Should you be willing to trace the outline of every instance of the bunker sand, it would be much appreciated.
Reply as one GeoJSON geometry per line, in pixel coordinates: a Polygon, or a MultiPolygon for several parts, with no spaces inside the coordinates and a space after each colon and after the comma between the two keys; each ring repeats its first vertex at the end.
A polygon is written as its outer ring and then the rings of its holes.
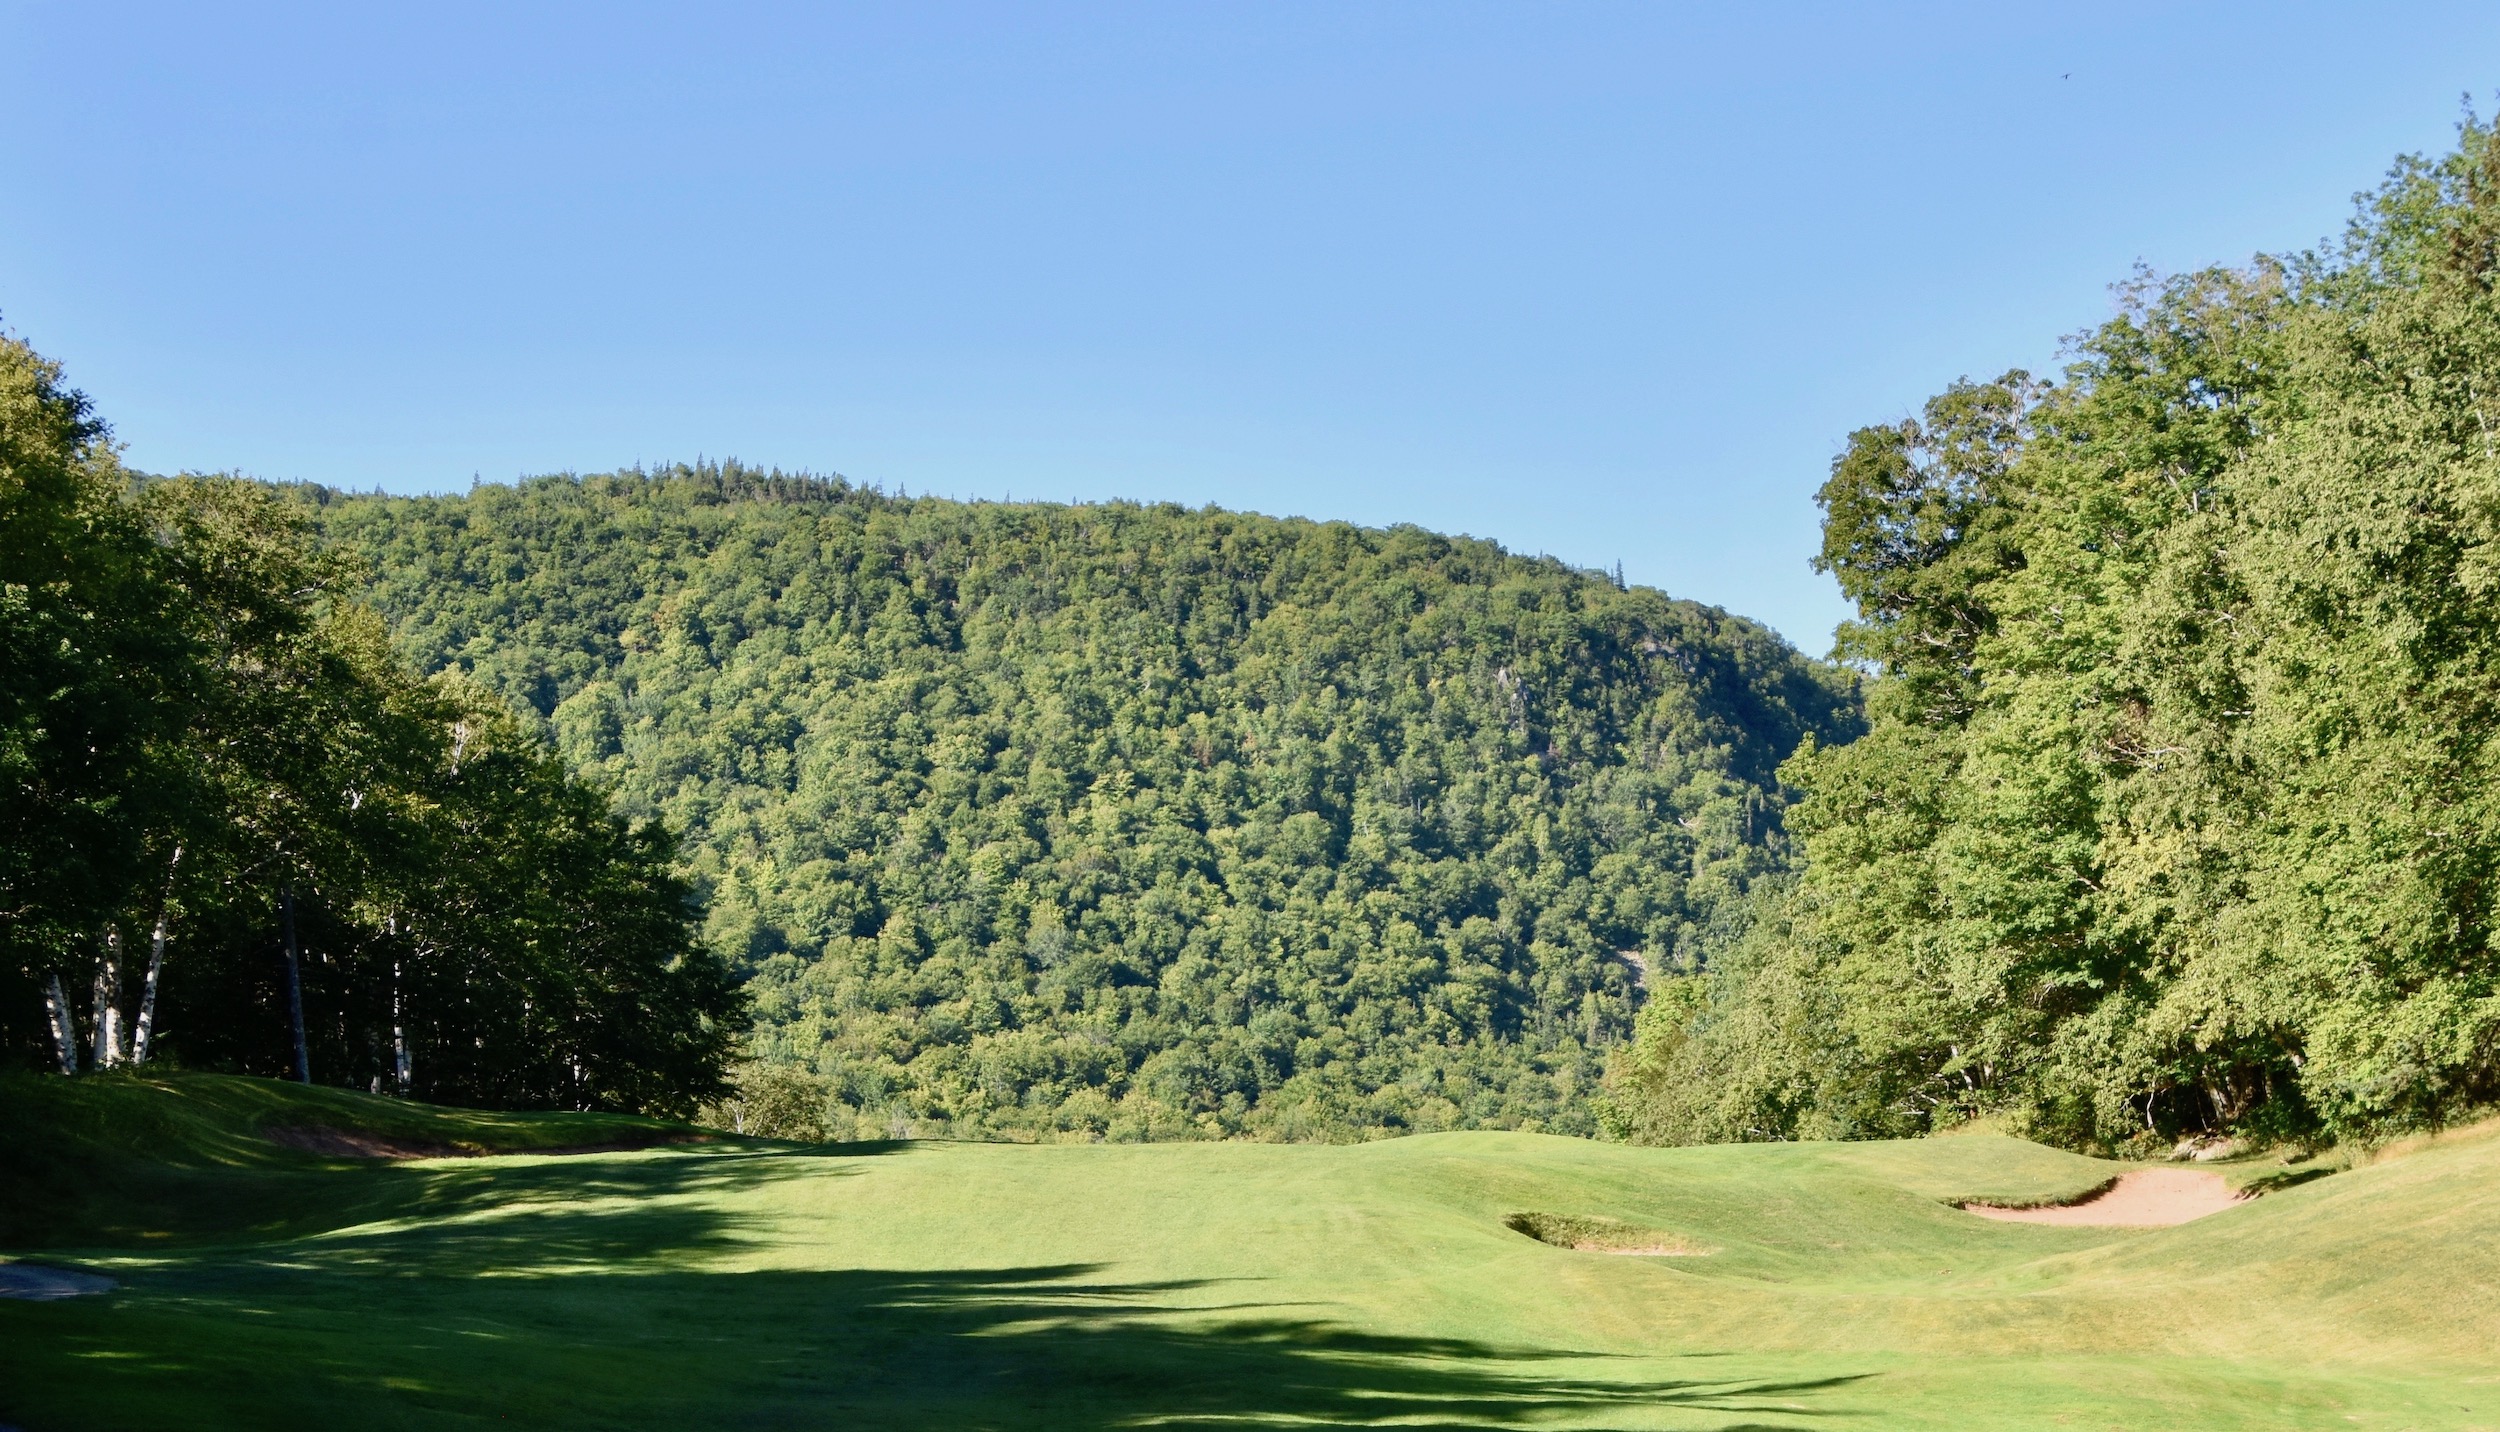
{"type": "Polygon", "coordinates": [[[1994,1221],[2088,1227],[2166,1227],[2186,1223],[2224,1210],[2246,1200],[2247,1195],[2232,1190],[2220,1174],[2193,1169],[2145,1169],[2127,1172],[2095,1196],[2069,1204],[2020,1208],[1971,1203],[1962,1205],[1966,1211],[1994,1221]]]}

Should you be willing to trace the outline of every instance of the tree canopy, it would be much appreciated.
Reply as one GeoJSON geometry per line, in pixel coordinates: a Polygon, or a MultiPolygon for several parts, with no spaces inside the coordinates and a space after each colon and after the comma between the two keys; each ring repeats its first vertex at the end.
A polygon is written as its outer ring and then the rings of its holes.
{"type": "Polygon", "coordinates": [[[1327,1137],[1469,1125],[1583,1130],[1603,1050],[1628,1035],[1643,973],[1688,966],[1748,886],[1783,860],[1781,762],[1804,737],[1845,741],[1856,721],[1853,682],[1743,619],[1477,541],[1166,506],[956,503],[729,465],[481,485],[458,497],[400,498],[298,490],[320,531],[363,561],[401,653],[421,669],[456,673],[527,708],[572,769],[611,788],[623,809],[685,830],[688,874],[710,905],[706,937],[746,975],[771,1105],[810,1080],[833,1133],[911,1128],[1020,1136],[1327,1137]]]}
{"type": "Polygon", "coordinates": [[[1714,968],[1662,992],[1615,1071],[1607,1119],[1620,1134],[1663,1141],[1912,1133],[1985,1112],[2073,1143],[2151,1145],[2200,1134],[2345,1135],[2431,1123],[2500,1094],[2500,957],[2491,944],[2500,855],[2500,369],[2500,144],[2470,120],[2454,154],[2399,165],[2334,250],[2129,284],[2122,314],[2080,338],[2061,377],[1956,384],[1914,420],[1855,433],[1824,486],[1825,562],[1860,608],[1841,649],[1873,671],[1866,738],[1810,745],[1787,764],[1803,871],[1748,908],[1749,932],[1714,968]]]}
{"type": "Polygon", "coordinates": [[[697,909],[675,871],[675,841],[655,825],[619,820],[597,790],[571,777],[492,692],[457,679],[421,680],[392,654],[379,616],[354,600],[356,569],[315,541],[298,507],[263,485],[227,478],[143,479],[125,470],[89,403],[23,342],[0,336],[0,1052],[13,1061],[72,1069],[171,1056],[194,1065],[316,1077],[457,1102],[685,1111],[718,1092],[741,1004],[724,966],[695,940],[697,909]]]}

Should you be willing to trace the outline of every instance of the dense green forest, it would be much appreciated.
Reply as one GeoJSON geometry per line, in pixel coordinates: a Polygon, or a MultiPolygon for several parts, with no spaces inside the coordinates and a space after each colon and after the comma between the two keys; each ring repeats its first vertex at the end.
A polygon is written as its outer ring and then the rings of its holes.
{"type": "Polygon", "coordinates": [[[1866,738],[1802,751],[1784,772],[1806,795],[1791,817],[1802,873],[1750,909],[1747,935],[1707,972],[1661,984],[1606,1107],[1617,1133],[1660,1141],[1913,1133],[1986,1112],[2062,1141],[2159,1146],[2186,1134],[2347,1135],[2435,1122],[2500,1095],[2500,954],[2492,949],[2500,838],[2500,142],[2470,119],[2454,154],[2401,164],[2330,251],[2132,284],[2121,314],[2079,339],[2060,377],[1955,384],[1913,420],[1854,433],[1824,489],[1824,563],[1859,606],[1843,650],[1874,670],[1866,738]]]}
{"type": "Polygon", "coordinates": [[[423,499],[125,473],[83,399],[22,344],[0,347],[0,795],[0,1032],[17,1062],[110,1063],[170,1047],[186,1060],[492,1102],[677,1109],[714,1098],[733,1042],[750,1056],[729,1109],[791,1132],[1326,1139],[1445,1127],[1531,1127],[1663,1142],[1916,1134],[1984,1115],[2066,1144],[2145,1149],[2196,1136],[2343,1137],[2435,1123],[2500,1096],[2500,555],[2500,142],[2471,120],[2453,154],[2402,163],[2328,250],[2132,283],[2059,374],[1958,382],[1910,418],[1852,433],[1824,485],[1822,566],[1858,606],[1832,667],[1725,613],[1468,539],[1162,506],[951,503],[727,464],[536,480],[423,499]],[[305,1055],[288,1047],[288,970],[300,975],[305,1055]]]}
{"type": "Polygon", "coordinates": [[[142,479],[126,471],[91,405],[25,343],[0,336],[0,1060],[70,1072],[152,1061],[301,1077],[470,1104],[687,1111],[722,1092],[726,1059],[745,1019],[727,967],[699,943],[673,840],[658,826],[620,820],[601,791],[571,776],[494,693],[457,679],[422,680],[391,653],[379,616],[354,600],[354,572],[309,532],[300,508],[260,484],[218,478],[142,479]]]}
{"type": "Polygon", "coordinates": [[[504,694],[538,721],[569,767],[687,835],[686,866],[709,910],[706,938],[744,973],[757,1010],[749,1093],[834,1134],[902,1129],[1054,1137],[1334,1137],[1466,1125],[1591,1130],[1588,1099],[1608,1047],[1629,1036],[1643,973],[1693,966],[1749,886],[1785,859],[1778,766],[1801,741],[1854,735],[1855,682],[1742,619],[1478,541],[1161,506],[956,503],[729,466],[537,480],[415,500],[294,489],[323,534],[360,559],[406,659],[504,694]]]}

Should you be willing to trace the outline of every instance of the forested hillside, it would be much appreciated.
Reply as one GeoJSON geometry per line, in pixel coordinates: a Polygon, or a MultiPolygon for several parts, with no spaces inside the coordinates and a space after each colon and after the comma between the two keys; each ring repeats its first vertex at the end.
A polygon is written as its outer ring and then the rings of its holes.
{"type": "Polygon", "coordinates": [[[2451,156],[2401,164],[2335,250],[2133,285],[2122,314],[2082,338],[2062,377],[1956,384],[1914,420],[1858,431],[1826,484],[1823,559],[1860,607],[1846,647],[1876,668],[1867,738],[1793,760],[1805,870],[1790,897],[1766,902],[1750,937],[1708,976],[1671,984],[1645,1015],[1637,1054],[1619,1065],[1611,1118],[1621,1133],[1661,1140],[1909,1133],[1991,1110],[2061,1140],[2161,1145],[2183,1134],[2348,1135],[2441,1121],[2500,1092],[2500,506],[2500,143],[2472,122],[2451,156]]]}
{"type": "Polygon", "coordinates": [[[751,975],[759,1057],[819,1081],[837,1133],[908,1127],[1043,1135],[1320,1137],[1472,1125],[1582,1129],[1604,1051],[1629,1033],[1642,972],[1690,965],[1742,891],[1784,858],[1778,764],[1810,733],[1829,743],[1853,735],[1853,686],[1743,619],[1474,541],[1161,506],[998,504],[917,499],[731,466],[483,485],[465,495],[407,500],[298,489],[333,542],[363,558],[400,650],[425,670],[459,669],[541,716],[569,765],[683,831],[714,943],[751,975]]]}

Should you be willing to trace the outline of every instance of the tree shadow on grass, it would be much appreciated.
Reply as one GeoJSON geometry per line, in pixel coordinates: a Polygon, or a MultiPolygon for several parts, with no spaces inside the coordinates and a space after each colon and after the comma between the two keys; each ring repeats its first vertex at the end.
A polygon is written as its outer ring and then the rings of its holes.
{"type": "Polygon", "coordinates": [[[446,1218],[506,1205],[626,1196],[639,1198],[730,1191],[784,1177],[801,1168],[822,1177],[831,1165],[908,1152],[910,1144],[886,1143],[804,1146],[706,1145],[636,1153],[559,1157],[528,1155],[420,1161],[310,1160],[274,1168],[206,1168],[141,1164],[113,1171],[88,1183],[74,1204],[0,1211],[0,1248],[181,1247],[205,1243],[294,1238],[381,1220],[446,1218]]]}
{"type": "Polygon", "coordinates": [[[839,1366],[806,1374],[826,1402],[856,1408],[863,1424],[906,1428],[1110,1426],[1180,1428],[1317,1425],[1488,1428],[1528,1425],[1605,1426],[1671,1412],[1707,1415],[1705,1425],[1723,1428],[1811,1423],[1805,1400],[1836,1390],[1854,1379],[1658,1378],[1621,1359],[1466,1340],[1368,1332],[1319,1317],[1201,1299],[1221,1291],[1207,1284],[1121,1285],[1092,1281],[1096,1268],[1068,1267],[909,1275],[843,1290],[857,1300],[847,1328],[875,1351],[865,1385],[839,1366]]]}
{"type": "Polygon", "coordinates": [[[795,1178],[818,1180],[859,1176],[866,1158],[906,1154],[907,1144],[714,1149],[623,1157],[449,1161],[379,1170],[376,1191],[356,1219],[329,1225],[331,1237],[312,1241],[334,1249],[376,1247],[382,1260],[420,1272],[543,1272],[627,1260],[666,1259],[654,1266],[679,1265],[717,1252],[737,1241],[744,1221],[720,1205],[742,1193],[795,1178]]]}
{"type": "MultiPolygon", "coordinates": [[[[1369,1332],[1295,1310],[1244,1303],[1205,1283],[1117,1283],[1084,1266],[927,1271],[580,1273],[480,1277],[354,1261],[185,1277],[153,1298],[136,1286],[118,1314],[59,1329],[42,1357],[16,1329],[16,1352],[0,1352],[0,1381],[28,1394],[22,1407],[0,1407],[37,1428],[169,1425],[203,1428],[469,1427],[1010,1429],[1143,1427],[1178,1429],[1310,1426],[1795,1428],[1829,1424],[1848,1378],[1657,1377],[1658,1364],[1473,1341],[1369,1332]]],[[[606,1238],[556,1231],[551,1266],[609,1250],[606,1238]]]]}
{"type": "MultiPolygon", "coordinates": [[[[1199,1429],[1296,1426],[1793,1428],[1829,1424],[1850,1377],[1786,1379],[1707,1374],[1713,1360],[1648,1361],[1353,1328],[1311,1307],[1260,1297],[1255,1282],[1116,1282],[1093,1264],[942,1270],[737,1268],[770,1240],[720,1196],[777,1179],[844,1172],[802,1152],[717,1150],[564,1164],[408,1166],[371,1170],[402,1215],[263,1244],[175,1252],[128,1269],[122,1292],[78,1303],[0,1307],[0,1420],[38,1428],[554,1428],[1199,1429]]],[[[876,1263],[874,1244],[841,1248],[845,1262],[876,1263]]]]}

